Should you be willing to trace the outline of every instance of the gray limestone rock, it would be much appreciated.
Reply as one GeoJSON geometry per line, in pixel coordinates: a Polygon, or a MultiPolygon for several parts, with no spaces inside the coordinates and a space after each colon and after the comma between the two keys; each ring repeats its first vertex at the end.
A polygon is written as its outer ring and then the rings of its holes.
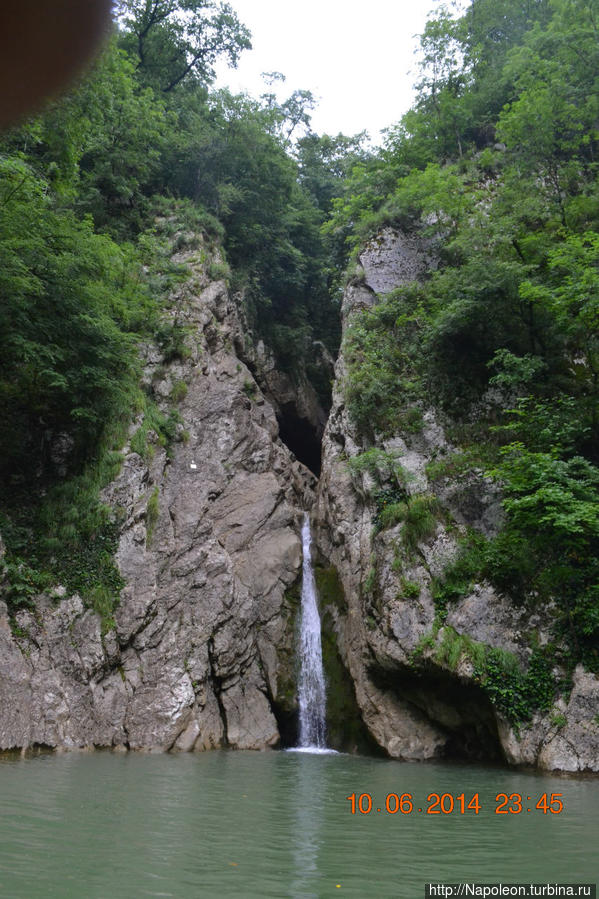
{"type": "Polygon", "coordinates": [[[410,235],[393,228],[385,228],[368,242],[360,254],[359,260],[364,272],[366,285],[378,294],[383,294],[395,289],[403,283],[419,280],[430,268],[435,267],[437,262],[433,249],[433,241],[424,240],[416,235],[410,235]]]}
{"type": "MultiPolygon", "coordinates": [[[[561,771],[599,771],[599,678],[578,668],[571,696],[559,698],[556,709],[535,718],[517,732],[491,705],[478,684],[471,659],[460,648],[460,640],[469,640],[510,653],[524,670],[532,653],[528,636],[532,630],[541,646],[550,640],[550,610],[534,615],[486,584],[475,585],[471,594],[450,606],[444,628],[439,628],[431,593],[432,581],[456,554],[458,536],[469,525],[489,537],[497,533],[503,519],[500,492],[480,470],[459,478],[429,479],[429,463],[449,456],[459,448],[450,445],[442,420],[430,409],[422,409],[423,427],[419,433],[400,433],[376,440],[376,445],[395,454],[409,477],[409,494],[434,493],[444,511],[430,537],[421,541],[412,557],[401,552],[402,523],[376,535],[374,528],[375,505],[368,495],[369,476],[352,474],[347,461],[371,446],[364,444],[345,408],[343,393],[345,365],[342,353],[337,361],[332,408],[323,438],[322,471],[313,512],[316,543],[322,556],[338,570],[347,602],[347,613],[338,617],[339,650],[354,682],[357,700],[366,726],[379,745],[393,757],[420,759],[436,757],[457,744],[485,759],[491,751],[511,764],[561,771]],[[459,650],[457,660],[447,650],[452,644],[459,650]]],[[[361,267],[346,289],[342,307],[344,330],[352,318],[378,302],[378,296],[420,277],[435,264],[432,244],[387,228],[367,244],[359,259],[361,267]]]]}
{"type": "Polygon", "coordinates": [[[276,413],[233,348],[233,338],[241,328],[236,304],[230,298],[224,282],[209,282],[202,267],[184,253],[176,258],[190,265],[192,276],[173,297],[173,313],[193,329],[189,359],[165,365],[155,347],[144,347],[145,381],[155,385],[158,398],[167,412],[173,402],[167,399],[175,383],[184,380],[188,391],[178,404],[185,440],[174,443],[169,453],[155,443],[151,462],[125,447],[121,473],[102,495],[125,518],[116,559],[126,583],[115,616],[115,628],[103,633],[100,618],[76,596],[65,598],[58,604],[39,596],[34,611],[17,614],[18,636],[13,635],[4,602],[0,604],[0,748],[26,747],[36,744],[67,748],[94,746],[156,751],[202,750],[223,746],[257,750],[278,744],[279,732],[271,705],[281,673],[278,647],[288,620],[282,613],[285,592],[301,573],[300,521],[303,509],[310,506],[315,479],[279,440],[276,413]],[[148,502],[155,496],[158,512],[149,522],[148,502]]]}

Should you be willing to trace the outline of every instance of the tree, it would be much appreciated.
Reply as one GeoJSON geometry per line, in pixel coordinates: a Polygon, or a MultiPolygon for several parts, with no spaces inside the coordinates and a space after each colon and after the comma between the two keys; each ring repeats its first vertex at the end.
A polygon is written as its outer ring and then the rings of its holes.
{"type": "Polygon", "coordinates": [[[340,133],[336,136],[326,135],[308,134],[297,140],[296,153],[300,169],[300,179],[302,184],[309,192],[323,213],[330,214],[333,198],[341,195],[344,188],[344,182],[351,170],[352,166],[367,159],[369,154],[362,146],[367,136],[365,131],[352,136],[347,136],[340,133]]]}
{"type": "Polygon", "coordinates": [[[78,464],[91,455],[108,422],[130,403],[138,366],[133,337],[127,333],[127,322],[137,301],[135,291],[130,292],[125,255],[110,238],[94,234],[89,218],[80,223],[71,212],[54,209],[47,183],[38,178],[32,168],[19,160],[1,159],[0,164],[0,335],[0,417],[4,425],[0,437],[0,474],[10,482],[46,473],[50,444],[59,435],[67,435],[72,446],[71,461],[78,464]]]}
{"type": "Polygon", "coordinates": [[[599,233],[590,231],[580,235],[571,233],[549,253],[548,262],[550,276],[546,276],[543,284],[524,281],[520,286],[520,294],[529,302],[545,306],[552,312],[564,340],[570,368],[578,390],[587,397],[593,435],[595,439],[599,428],[599,233]]]}
{"type": "Polygon", "coordinates": [[[124,48],[137,60],[137,68],[143,80],[155,88],[168,93],[184,81],[209,82],[215,78],[214,65],[218,58],[224,58],[235,68],[241,51],[251,48],[250,32],[240,21],[230,4],[211,0],[117,0],[116,13],[126,28],[122,40],[124,48]]]}
{"type": "MultiPolygon", "coordinates": [[[[311,111],[316,107],[316,101],[312,93],[307,90],[295,90],[285,101],[279,102],[276,93],[272,91],[262,94],[260,98],[271,115],[273,133],[278,134],[285,144],[290,144],[292,136],[298,127],[303,128],[306,133],[310,133],[311,111]]],[[[262,73],[262,77],[269,87],[276,83],[284,83],[286,79],[281,72],[270,72],[262,73]]]]}

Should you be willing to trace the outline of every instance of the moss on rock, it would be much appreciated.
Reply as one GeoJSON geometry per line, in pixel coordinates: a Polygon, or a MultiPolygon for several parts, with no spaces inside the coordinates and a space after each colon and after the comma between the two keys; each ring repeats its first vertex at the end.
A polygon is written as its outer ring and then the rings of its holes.
{"type": "Polygon", "coordinates": [[[343,662],[338,647],[337,619],[347,612],[347,605],[342,585],[337,570],[333,567],[315,566],[315,577],[319,599],[321,626],[323,664],[325,672],[327,692],[327,741],[329,746],[338,750],[371,754],[380,752],[364,725],[356,698],[352,679],[343,662]]]}

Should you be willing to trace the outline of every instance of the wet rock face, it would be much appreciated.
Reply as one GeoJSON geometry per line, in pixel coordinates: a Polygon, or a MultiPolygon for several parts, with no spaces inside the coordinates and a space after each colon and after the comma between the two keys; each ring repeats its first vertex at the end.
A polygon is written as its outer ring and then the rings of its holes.
{"type": "MultiPolygon", "coordinates": [[[[502,523],[501,496],[481,471],[472,471],[461,477],[429,480],[427,464],[454,452],[441,421],[432,409],[423,409],[423,427],[419,433],[399,433],[376,443],[381,449],[398,454],[398,460],[409,475],[409,492],[435,494],[443,510],[431,535],[419,542],[416,551],[397,560],[402,541],[402,523],[374,535],[374,503],[367,501],[368,476],[352,474],[347,461],[367,449],[345,407],[342,387],[346,369],[342,353],[337,362],[332,408],[323,439],[322,468],[313,515],[315,540],[322,557],[338,569],[348,607],[336,620],[340,654],[351,675],[363,720],[374,739],[390,756],[405,759],[427,759],[448,755],[502,759],[513,765],[536,766],[547,770],[599,772],[599,679],[578,667],[570,696],[557,697],[554,707],[517,730],[493,707],[479,686],[468,653],[460,651],[460,639],[510,653],[523,671],[532,657],[530,634],[542,645],[551,639],[550,619],[539,611],[535,616],[486,584],[475,585],[471,594],[450,605],[443,628],[436,621],[430,581],[440,574],[457,551],[457,539],[467,526],[494,537],[502,523]]],[[[343,325],[377,302],[378,295],[420,276],[430,265],[430,247],[389,228],[368,244],[359,258],[364,276],[348,285],[343,302],[343,325]]]]}
{"type": "Polygon", "coordinates": [[[103,497],[125,517],[116,561],[126,582],[113,627],[103,634],[100,618],[75,596],[56,604],[41,596],[34,612],[19,612],[15,634],[10,629],[5,606],[0,603],[0,748],[42,745],[71,748],[95,745],[148,750],[200,750],[223,746],[257,750],[278,744],[279,732],[273,710],[288,657],[278,657],[290,623],[283,596],[301,573],[301,511],[311,505],[315,479],[279,439],[275,412],[232,347],[241,339],[239,317],[223,282],[209,282],[202,267],[190,261],[192,276],[174,300],[178,321],[191,326],[188,360],[165,364],[155,347],[147,347],[145,375],[164,409],[172,408],[175,385],[185,383],[186,391],[179,389],[180,439],[168,451],[155,443],[151,462],[125,447],[122,471],[103,497]]]}

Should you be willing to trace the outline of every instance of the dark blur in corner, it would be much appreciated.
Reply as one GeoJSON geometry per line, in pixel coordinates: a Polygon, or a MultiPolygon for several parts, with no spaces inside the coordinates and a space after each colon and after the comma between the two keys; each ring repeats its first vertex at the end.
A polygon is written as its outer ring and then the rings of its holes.
{"type": "Polygon", "coordinates": [[[17,3],[4,1],[0,8],[0,128],[6,127],[39,109],[45,100],[51,99],[69,84],[93,57],[110,28],[110,0],[21,0],[17,3]]]}

